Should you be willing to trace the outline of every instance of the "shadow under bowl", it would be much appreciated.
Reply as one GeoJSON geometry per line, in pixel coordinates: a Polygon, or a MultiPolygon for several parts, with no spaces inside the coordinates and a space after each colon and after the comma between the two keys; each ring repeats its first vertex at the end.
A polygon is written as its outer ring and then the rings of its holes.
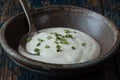
{"type": "Polygon", "coordinates": [[[78,7],[70,6],[49,6],[45,7],[42,7],[38,9],[32,10],[33,14],[34,15],[32,15],[35,21],[37,30],[40,30],[45,28],[58,27],[66,27],[76,29],[84,32],[88,34],[94,38],[101,46],[102,50],[101,51],[100,56],[93,60],[82,63],[72,64],[54,64],[46,63],[38,61],[33,60],[26,57],[22,55],[18,52],[18,47],[21,37],[27,33],[29,29],[28,28],[28,24],[25,15],[22,13],[13,17],[10,19],[5,23],[4,24],[1,29],[0,40],[2,46],[5,50],[11,59],[17,63],[18,64],[26,68],[34,71],[39,72],[43,74],[52,75],[56,75],[65,76],[70,75],[68,76],[74,75],[88,71],[94,69],[100,63],[101,63],[110,57],[116,50],[119,44],[119,32],[116,26],[110,21],[104,17],[99,14],[96,13],[89,10],[78,7]]]}

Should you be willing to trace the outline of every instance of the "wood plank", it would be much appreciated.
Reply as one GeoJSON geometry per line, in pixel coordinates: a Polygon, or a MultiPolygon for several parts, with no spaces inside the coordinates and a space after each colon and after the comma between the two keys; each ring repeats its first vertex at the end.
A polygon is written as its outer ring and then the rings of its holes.
{"type": "MultiPolygon", "coordinates": [[[[120,0],[111,0],[111,2],[108,0],[102,0],[102,5],[103,3],[102,7],[103,5],[103,10],[106,17],[107,17],[115,23],[115,26],[116,24],[119,29],[120,31],[120,19],[119,21],[120,17],[120,0]]],[[[116,66],[116,72],[117,74],[116,75],[118,76],[118,80],[120,80],[120,50],[115,54],[114,59],[114,64],[112,64],[116,66]]]]}
{"type": "MultiPolygon", "coordinates": [[[[7,56],[4,50],[2,48],[1,52],[2,50],[2,54],[0,54],[0,80],[17,80],[17,76],[18,77],[20,72],[19,71],[19,66],[12,62],[7,56]]],[[[19,13],[20,11],[20,7],[19,9],[20,6],[16,0],[0,0],[0,28],[4,22],[9,18],[19,13]]]]}
{"type": "MultiPolygon", "coordinates": [[[[0,80],[6,80],[4,79],[13,80],[54,80],[64,80],[62,79],[50,78],[50,77],[39,75],[39,74],[28,70],[21,67],[20,67],[13,62],[7,57],[5,52],[2,51],[2,56],[0,56],[0,63],[1,65],[0,70],[0,74],[3,73],[0,76],[0,80]]],[[[102,11],[101,7],[100,0],[34,0],[30,0],[31,5],[33,5],[30,7],[35,8],[40,6],[51,5],[57,5],[57,4],[61,5],[65,4],[70,5],[80,6],[97,12],[103,14],[102,11]]],[[[80,80],[78,79],[83,80],[120,80],[117,77],[116,73],[116,69],[114,61],[114,59],[111,59],[111,60],[105,63],[101,68],[101,69],[96,72],[92,72],[90,75],[82,76],[75,78],[69,80],[75,80],[73,79],[80,80]]],[[[15,1],[17,0],[0,0],[0,4],[2,4],[2,8],[0,8],[0,11],[2,11],[2,13],[0,13],[0,22],[4,22],[10,17],[22,11],[22,10],[18,2],[15,1]]],[[[105,2],[102,1],[103,5],[102,6],[104,8],[103,10],[105,15],[106,16],[111,18],[111,16],[114,17],[114,15],[110,15],[115,13],[116,12],[115,14],[116,18],[114,18],[115,22],[119,22],[118,17],[120,20],[119,15],[116,11],[116,10],[109,11],[105,10],[106,9],[111,8],[111,2],[112,0],[108,1],[108,0],[105,2]],[[109,2],[110,2],[110,3],[106,3],[109,2]],[[106,6],[103,6],[104,5],[106,6]]],[[[119,67],[120,67],[118,62],[120,59],[118,56],[116,59],[118,68],[118,70],[120,70],[119,67]]],[[[118,3],[114,2],[115,5],[118,3]]],[[[117,9],[119,9],[118,6],[117,9]]],[[[118,24],[120,23],[115,23],[118,24]]],[[[66,80],[68,79],[63,79],[66,80]]]]}
{"type": "Polygon", "coordinates": [[[120,80],[120,50],[116,55],[115,59],[117,68],[118,75],[118,79],[120,80]]]}
{"type": "Polygon", "coordinates": [[[103,68],[103,71],[102,72],[104,80],[119,80],[118,77],[116,69],[115,60],[114,62],[114,58],[113,56],[110,60],[106,61],[102,68],[103,68]]]}
{"type": "Polygon", "coordinates": [[[6,54],[3,49],[1,51],[2,51],[2,54],[0,55],[0,80],[16,80],[17,79],[18,73],[16,74],[12,71],[15,70],[16,66],[11,65],[11,63],[12,61],[11,60],[10,61],[8,57],[6,56],[6,54]],[[10,65],[11,65],[11,66],[10,65]]]}

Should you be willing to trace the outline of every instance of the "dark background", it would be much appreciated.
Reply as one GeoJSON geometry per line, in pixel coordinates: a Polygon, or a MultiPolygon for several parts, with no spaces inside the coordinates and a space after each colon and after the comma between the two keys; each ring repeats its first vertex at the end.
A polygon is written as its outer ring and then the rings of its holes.
{"type": "MultiPolygon", "coordinates": [[[[118,28],[120,29],[120,0],[28,0],[28,2],[31,8],[37,8],[41,6],[54,5],[71,5],[78,6],[89,9],[96,12],[101,14],[108,18],[115,23],[118,28]]],[[[1,49],[0,50],[0,80],[57,80],[59,79],[48,77],[49,76],[44,76],[34,72],[28,70],[19,66],[10,60],[6,54],[3,49],[1,49]]],[[[78,77],[66,79],[63,80],[120,80],[120,49],[119,52],[114,54],[114,56],[108,60],[97,70],[88,74],[82,75],[78,77]]],[[[18,1],[19,0],[0,0],[0,28],[4,22],[13,16],[17,14],[18,14],[23,11],[18,1]]],[[[58,80],[62,80],[64,79],[60,79],[58,80]]],[[[1,48],[1,45],[0,47],[1,48]]]]}

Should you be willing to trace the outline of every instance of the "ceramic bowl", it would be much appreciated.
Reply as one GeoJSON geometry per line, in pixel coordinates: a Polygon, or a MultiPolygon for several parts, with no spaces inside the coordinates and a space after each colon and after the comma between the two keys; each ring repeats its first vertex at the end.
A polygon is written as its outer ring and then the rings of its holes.
{"type": "Polygon", "coordinates": [[[94,12],[83,8],[71,6],[67,6],[63,5],[65,6],[48,6],[35,9],[31,11],[36,25],[36,29],[39,30],[46,28],[57,27],[67,27],[79,30],[84,32],[88,34],[94,38],[101,46],[101,51],[100,55],[96,59],[88,61],[83,63],[71,64],[53,64],[37,61],[30,59],[22,55],[18,52],[18,47],[21,37],[27,33],[29,29],[28,28],[28,24],[25,16],[24,13],[19,14],[11,18],[7,21],[4,24],[1,29],[0,36],[0,41],[2,46],[7,53],[11,59],[19,65],[31,70],[38,72],[42,74],[56,76],[71,76],[86,72],[92,70],[94,70],[98,65],[106,60],[113,55],[116,51],[118,47],[119,43],[119,32],[117,27],[109,20],[103,16],[94,12]]]}

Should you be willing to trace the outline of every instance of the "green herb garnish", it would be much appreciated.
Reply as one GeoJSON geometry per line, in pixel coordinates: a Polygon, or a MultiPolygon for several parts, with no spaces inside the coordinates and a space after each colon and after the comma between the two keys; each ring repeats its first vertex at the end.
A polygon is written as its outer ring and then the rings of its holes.
{"type": "Polygon", "coordinates": [[[39,43],[35,46],[40,46],[41,43],[39,43]]]}
{"type": "Polygon", "coordinates": [[[73,38],[73,36],[69,34],[65,35],[66,38],[73,38]]]}
{"type": "Polygon", "coordinates": [[[74,46],[70,47],[74,50],[76,49],[74,46]]]}
{"type": "Polygon", "coordinates": [[[57,52],[63,51],[61,49],[61,47],[62,46],[58,45],[55,47],[57,48],[57,52]]]}
{"type": "Polygon", "coordinates": [[[68,44],[68,41],[65,39],[61,39],[60,42],[62,44],[68,44]]]}
{"type": "Polygon", "coordinates": [[[49,36],[48,35],[47,39],[51,39],[53,37],[49,36]]]}
{"type": "Polygon", "coordinates": [[[45,41],[39,38],[37,40],[40,42],[42,42],[45,41]]]}
{"type": "MultiPolygon", "coordinates": [[[[62,44],[68,44],[68,42],[66,38],[72,38],[72,35],[69,34],[65,35],[59,34],[55,32],[54,33],[54,34],[56,38],[56,40],[54,42],[57,44],[59,44],[59,42],[62,44]]],[[[67,31],[66,29],[65,31],[67,31]]],[[[68,29],[68,31],[69,31],[69,30],[68,29]]],[[[53,33],[52,32],[52,34],[53,34],[53,33]]]]}
{"type": "Polygon", "coordinates": [[[56,39],[57,39],[60,40],[58,39],[65,37],[61,34],[56,33],[55,35],[56,39]]]}
{"type": "Polygon", "coordinates": [[[84,46],[85,48],[86,44],[85,42],[81,44],[83,45],[81,46],[84,46]]]}
{"type": "Polygon", "coordinates": [[[62,37],[56,36],[56,40],[60,40],[61,38],[62,37]]]}
{"type": "Polygon", "coordinates": [[[50,48],[50,46],[49,45],[45,45],[45,48],[50,48]]]}
{"type": "Polygon", "coordinates": [[[58,41],[54,41],[54,43],[59,44],[59,42],[58,41]]]}
{"type": "Polygon", "coordinates": [[[71,32],[67,29],[64,29],[65,34],[66,33],[67,33],[71,32]]]}
{"type": "Polygon", "coordinates": [[[28,38],[27,37],[26,42],[30,42],[32,39],[33,38],[28,38]]]}
{"type": "Polygon", "coordinates": [[[39,48],[35,48],[34,50],[36,54],[36,55],[40,55],[40,49],[39,48]]]}

